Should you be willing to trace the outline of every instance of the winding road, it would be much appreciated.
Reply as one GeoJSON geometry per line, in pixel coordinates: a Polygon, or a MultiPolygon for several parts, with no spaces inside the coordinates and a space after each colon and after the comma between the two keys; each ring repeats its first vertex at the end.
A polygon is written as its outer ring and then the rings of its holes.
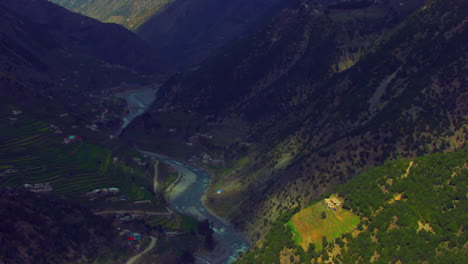
{"type": "Polygon", "coordinates": [[[150,236],[151,241],[147,248],[140,253],[130,258],[126,263],[127,264],[132,264],[136,263],[136,262],[140,257],[148,252],[152,249],[153,249],[156,244],[157,240],[157,238],[150,236]]]}

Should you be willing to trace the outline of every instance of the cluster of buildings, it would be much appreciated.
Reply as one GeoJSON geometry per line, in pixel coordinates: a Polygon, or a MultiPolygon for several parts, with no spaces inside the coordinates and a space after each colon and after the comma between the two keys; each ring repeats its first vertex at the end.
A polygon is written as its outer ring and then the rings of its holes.
{"type": "Polygon", "coordinates": [[[141,158],[134,157],[132,160],[136,162],[139,166],[146,166],[147,164],[147,162],[142,162],[141,158]]]}
{"type": "Polygon", "coordinates": [[[126,236],[126,240],[131,241],[137,241],[141,240],[142,237],[141,234],[137,232],[133,232],[129,231],[130,232],[127,232],[126,236]]]}
{"type": "Polygon", "coordinates": [[[16,121],[18,120],[17,116],[23,113],[21,112],[23,111],[17,110],[13,110],[12,109],[11,114],[14,116],[9,118],[11,122],[12,121],[16,121]]]}
{"type": "Polygon", "coordinates": [[[50,128],[55,130],[54,134],[59,134],[63,133],[58,126],[52,124],[48,126],[50,127],[50,128]]]}
{"type": "Polygon", "coordinates": [[[188,146],[194,146],[192,145],[201,139],[212,139],[213,137],[212,135],[197,133],[199,134],[192,135],[194,136],[189,137],[185,143],[188,146]]]}
{"type": "Polygon", "coordinates": [[[202,153],[201,155],[202,159],[202,163],[207,164],[215,165],[219,165],[224,163],[224,159],[215,159],[211,157],[207,154],[206,153],[202,153]]]}
{"type": "Polygon", "coordinates": [[[111,187],[109,188],[104,188],[96,189],[92,191],[85,194],[87,196],[102,196],[106,195],[117,194],[120,192],[119,188],[111,187]]]}
{"type": "Polygon", "coordinates": [[[51,185],[48,183],[36,183],[34,184],[24,184],[23,187],[28,190],[32,192],[40,193],[51,192],[53,189],[52,185],[51,185]]]}
{"type": "Polygon", "coordinates": [[[69,144],[73,143],[84,140],[81,138],[83,137],[72,135],[69,136],[63,139],[62,143],[65,144],[69,144]]]}
{"type": "Polygon", "coordinates": [[[131,214],[127,213],[123,214],[117,214],[114,218],[122,223],[123,222],[130,222],[133,218],[131,214]]]}
{"type": "Polygon", "coordinates": [[[157,112],[170,112],[175,110],[176,108],[176,106],[168,104],[166,104],[161,108],[157,109],[157,112]]]}
{"type": "Polygon", "coordinates": [[[8,174],[16,173],[16,170],[15,169],[7,168],[9,169],[5,169],[1,171],[0,172],[0,177],[4,176],[8,176],[8,174]]]}
{"type": "Polygon", "coordinates": [[[86,128],[88,128],[93,131],[96,131],[98,128],[98,126],[94,123],[91,124],[86,126],[86,128]]]}
{"type": "Polygon", "coordinates": [[[202,153],[200,156],[200,157],[194,155],[187,160],[189,162],[196,162],[200,161],[205,164],[214,165],[220,165],[224,163],[224,159],[216,159],[211,157],[206,153],[202,153]]]}

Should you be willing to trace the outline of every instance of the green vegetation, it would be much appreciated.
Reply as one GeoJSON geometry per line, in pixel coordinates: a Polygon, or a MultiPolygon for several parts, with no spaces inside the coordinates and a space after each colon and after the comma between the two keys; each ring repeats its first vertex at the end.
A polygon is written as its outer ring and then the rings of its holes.
{"type": "MultiPolygon", "coordinates": [[[[468,150],[464,148],[452,153],[438,153],[420,157],[411,161],[401,159],[392,161],[363,173],[349,182],[338,187],[336,192],[345,199],[342,207],[356,214],[362,219],[353,234],[342,232],[330,233],[321,237],[323,248],[318,252],[313,252],[315,248],[320,249],[320,244],[316,243],[306,253],[299,247],[294,244],[293,235],[298,243],[304,243],[306,233],[296,226],[299,220],[309,217],[321,225],[315,227],[318,232],[323,232],[326,223],[336,222],[338,226],[346,221],[335,221],[335,216],[328,211],[323,219],[321,211],[328,210],[323,203],[318,203],[301,211],[297,215],[290,214],[280,217],[271,227],[261,246],[247,253],[238,263],[280,263],[280,253],[289,249],[293,252],[292,259],[300,255],[301,263],[309,263],[312,258],[323,261],[331,257],[334,263],[393,263],[397,262],[408,263],[464,263],[468,256],[467,248],[468,238],[465,232],[467,220],[468,169],[466,165],[468,161],[468,150]],[[292,231],[286,225],[293,227],[292,231]]],[[[356,224],[355,217],[349,217],[349,223],[356,224]]]]}
{"type": "Polygon", "coordinates": [[[324,201],[322,201],[302,210],[293,216],[288,223],[294,235],[294,241],[305,249],[307,250],[310,243],[316,245],[315,250],[321,250],[323,246],[322,242],[324,236],[329,242],[356,228],[359,222],[359,217],[355,215],[351,212],[338,206],[335,211],[331,208],[328,208],[324,201]]]}
{"type": "Polygon", "coordinates": [[[364,264],[373,257],[382,263],[398,261],[409,263],[427,261],[431,263],[463,263],[467,256],[466,245],[468,240],[465,233],[467,218],[466,212],[468,204],[466,194],[468,190],[468,171],[466,164],[468,157],[467,149],[463,149],[456,152],[445,154],[439,153],[419,158],[412,162],[401,160],[390,162],[383,166],[372,170],[351,181],[347,184],[339,187],[337,191],[349,201],[344,206],[348,207],[367,219],[361,227],[361,233],[356,237],[348,237],[348,248],[340,258],[345,264],[359,260],[364,264]],[[378,242],[371,243],[372,239],[378,242]]]}
{"type": "Polygon", "coordinates": [[[22,113],[16,116],[11,112],[14,108],[7,106],[2,106],[0,113],[0,165],[2,175],[0,179],[0,186],[20,186],[24,184],[49,183],[53,189],[53,193],[64,195],[76,195],[91,191],[97,188],[118,187],[122,193],[135,200],[152,199],[153,195],[144,187],[139,186],[150,186],[143,169],[125,162],[120,154],[95,144],[88,143],[86,138],[79,138],[80,135],[72,135],[79,139],[64,145],[63,140],[71,135],[63,133],[55,133],[56,129],[43,122],[37,120],[27,113],[22,113]],[[9,172],[4,171],[8,168],[9,172]]]}

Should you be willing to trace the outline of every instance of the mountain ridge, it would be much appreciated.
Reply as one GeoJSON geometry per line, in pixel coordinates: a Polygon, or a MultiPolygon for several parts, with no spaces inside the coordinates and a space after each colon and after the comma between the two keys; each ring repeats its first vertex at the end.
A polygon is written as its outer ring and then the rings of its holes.
{"type": "Polygon", "coordinates": [[[194,67],[220,48],[242,35],[252,30],[266,21],[284,6],[291,5],[290,1],[284,0],[265,1],[261,0],[230,0],[221,2],[212,0],[197,0],[193,1],[181,0],[170,0],[158,1],[136,0],[103,1],[89,0],[78,3],[68,0],[56,0],[52,2],[60,4],[69,9],[99,19],[104,22],[116,22],[122,24],[136,33],[150,44],[158,56],[161,56],[167,63],[172,73],[194,67]]]}

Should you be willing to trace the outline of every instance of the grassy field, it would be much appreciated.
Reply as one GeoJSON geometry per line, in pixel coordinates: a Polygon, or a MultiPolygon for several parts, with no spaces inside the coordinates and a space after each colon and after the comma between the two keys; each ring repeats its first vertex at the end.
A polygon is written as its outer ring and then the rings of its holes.
{"type": "Polygon", "coordinates": [[[321,201],[296,213],[288,223],[292,231],[295,242],[306,250],[307,250],[310,243],[315,244],[316,250],[320,250],[322,247],[322,241],[324,236],[329,241],[339,237],[343,234],[352,231],[359,223],[359,217],[355,215],[351,212],[340,207],[335,210],[328,208],[326,204],[322,201],[321,201]]]}

